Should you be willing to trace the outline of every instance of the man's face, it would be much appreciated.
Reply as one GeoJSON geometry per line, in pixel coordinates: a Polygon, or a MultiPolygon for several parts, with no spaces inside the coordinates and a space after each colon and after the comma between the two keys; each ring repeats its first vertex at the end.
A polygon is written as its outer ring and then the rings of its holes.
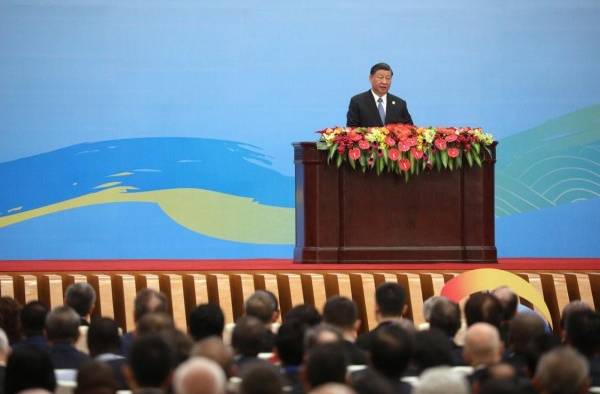
{"type": "Polygon", "coordinates": [[[372,90],[379,96],[385,95],[388,91],[391,85],[392,79],[392,75],[391,71],[383,70],[377,70],[374,74],[369,76],[369,80],[372,86],[372,90]]]}

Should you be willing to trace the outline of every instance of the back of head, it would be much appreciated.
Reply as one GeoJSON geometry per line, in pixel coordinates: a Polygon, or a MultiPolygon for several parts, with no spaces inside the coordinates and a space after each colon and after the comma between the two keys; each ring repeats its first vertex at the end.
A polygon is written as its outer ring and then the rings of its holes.
{"type": "Polygon", "coordinates": [[[256,357],[263,347],[264,342],[267,330],[263,322],[252,316],[243,316],[238,319],[232,333],[232,346],[238,354],[248,357],[256,357]]]}
{"type": "Polygon", "coordinates": [[[307,381],[311,388],[319,386],[326,383],[345,383],[346,372],[348,364],[347,356],[341,343],[327,343],[313,348],[308,352],[306,360],[305,372],[307,381]]]}
{"type": "MultiPolygon", "coordinates": [[[[349,387],[343,384],[337,383],[329,383],[320,386],[310,391],[309,394],[355,394],[355,391],[349,387]]],[[[381,392],[381,391],[377,394],[388,394],[385,392],[381,392]]]]}
{"type": "Polygon", "coordinates": [[[430,327],[439,329],[449,337],[454,337],[461,325],[461,318],[459,305],[444,297],[440,297],[432,307],[429,320],[430,324],[430,327]]]}
{"type": "Polygon", "coordinates": [[[353,301],[345,297],[339,296],[333,296],[328,299],[323,308],[323,318],[325,322],[334,326],[338,327],[343,330],[353,330],[358,317],[358,313],[356,305],[353,301]]]}
{"type": "Polygon", "coordinates": [[[134,319],[136,322],[148,313],[159,312],[168,314],[169,310],[168,299],[164,294],[153,289],[145,288],[138,292],[134,301],[134,319]]]}
{"type": "Polygon", "coordinates": [[[297,366],[302,363],[304,351],[304,337],[307,326],[301,321],[292,319],[284,322],[279,328],[275,340],[275,345],[278,357],[280,360],[283,366],[297,366]]]}
{"type": "Polygon", "coordinates": [[[262,290],[257,290],[245,301],[245,311],[246,315],[255,317],[265,324],[271,323],[276,316],[278,309],[278,305],[277,298],[270,292],[262,290]]]}
{"type": "Polygon", "coordinates": [[[311,327],[321,323],[322,319],[321,315],[315,307],[311,304],[300,304],[302,305],[297,305],[290,309],[285,316],[284,320],[298,320],[311,327]]]}
{"type": "Polygon", "coordinates": [[[395,389],[390,382],[390,381],[376,371],[370,368],[367,368],[351,375],[351,383],[352,387],[356,392],[358,394],[395,394],[395,389]]]}
{"type": "Polygon", "coordinates": [[[592,308],[586,303],[580,300],[575,300],[570,302],[565,306],[561,312],[560,327],[561,331],[565,329],[567,321],[572,313],[579,311],[592,310],[592,308]]]}
{"type": "Polygon", "coordinates": [[[317,325],[306,330],[304,340],[304,348],[306,353],[318,345],[321,345],[327,343],[341,343],[343,340],[343,335],[342,331],[338,328],[329,324],[325,323],[321,323],[317,325]]]}
{"type": "Polygon", "coordinates": [[[26,336],[41,335],[43,334],[45,324],[45,320],[48,313],[48,308],[44,303],[37,301],[32,301],[26,304],[21,311],[20,318],[23,331],[26,336]]]}
{"type": "Polygon", "coordinates": [[[230,347],[226,345],[220,337],[213,336],[200,341],[193,346],[191,354],[192,357],[203,357],[211,360],[217,363],[222,369],[226,375],[230,375],[233,362],[233,353],[230,347]]]}
{"type": "Polygon", "coordinates": [[[217,336],[221,337],[224,329],[224,315],[219,304],[202,304],[193,309],[189,317],[188,325],[190,335],[194,338],[195,342],[211,336],[217,336]]]}
{"type": "Polygon", "coordinates": [[[89,351],[91,356],[94,357],[104,353],[118,353],[121,345],[120,344],[119,328],[117,324],[113,319],[106,318],[93,319],[87,333],[87,340],[89,351]]]}
{"type": "Polygon", "coordinates": [[[79,333],[80,316],[69,306],[59,306],[50,311],[47,315],[45,325],[47,339],[52,342],[62,341],[73,342],[77,340],[79,333]]]}
{"type": "Polygon", "coordinates": [[[503,308],[499,300],[493,295],[489,293],[475,293],[470,296],[465,304],[465,315],[468,327],[479,322],[484,322],[492,325],[499,329],[500,329],[503,319],[503,308]]]}
{"type": "Polygon", "coordinates": [[[589,384],[588,376],[589,374],[589,368],[587,360],[574,349],[567,347],[561,347],[552,350],[542,356],[538,364],[534,379],[538,386],[539,392],[543,394],[574,394],[583,393],[589,384]]]}
{"type": "Polygon", "coordinates": [[[116,392],[117,388],[117,383],[114,376],[113,369],[108,364],[97,361],[89,361],[80,367],[77,373],[77,386],[74,391],[74,394],[111,394],[116,392]]]}
{"type": "Polygon", "coordinates": [[[251,363],[243,368],[241,372],[241,379],[240,394],[279,394],[283,393],[283,389],[284,383],[281,374],[277,368],[263,361],[257,361],[251,363]]]}
{"type": "Polygon", "coordinates": [[[508,321],[512,319],[515,315],[517,313],[518,299],[517,295],[507,286],[503,286],[498,288],[493,291],[493,295],[499,300],[502,306],[503,310],[503,320],[508,321]]]}
{"type": "Polygon", "coordinates": [[[173,351],[163,337],[157,334],[149,334],[137,337],[133,343],[128,359],[128,362],[137,384],[141,387],[161,387],[166,383],[174,364],[173,357],[173,351]]]}
{"type": "Polygon", "coordinates": [[[6,334],[2,328],[0,328],[0,361],[3,362],[7,359],[6,358],[10,352],[10,346],[8,338],[6,334]]]}
{"type": "Polygon", "coordinates": [[[472,366],[477,366],[484,365],[488,366],[496,363],[500,361],[502,350],[502,344],[500,340],[499,332],[497,328],[487,323],[475,323],[467,329],[463,351],[465,360],[472,366]]]}
{"type": "Polygon", "coordinates": [[[545,334],[545,328],[543,320],[536,314],[530,313],[520,313],[515,316],[510,323],[509,330],[509,343],[513,352],[520,354],[522,354],[526,352],[531,342],[545,334]]]}
{"type": "Polygon", "coordinates": [[[20,314],[21,306],[17,301],[10,297],[0,297],[0,327],[5,331],[10,343],[17,343],[21,338],[21,329],[20,314]]]}
{"type": "Polygon", "coordinates": [[[175,327],[172,317],[168,314],[163,312],[151,312],[143,315],[136,323],[136,331],[138,335],[142,335],[154,333],[159,333],[166,330],[173,330],[175,327]]]}
{"type": "Polygon", "coordinates": [[[566,323],[565,329],[567,342],[582,354],[589,357],[594,355],[600,353],[600,313],[589,310],[581,310],[571,313],[566,323]]]}
{"type": "Polygon", "coordinates": [[[403,287],[397,283],[391,282],[386,282],[377,287],[375,294],[376,302],[380,315],[384,317],[401,317],[405,307],[406,297],[406,293],[403,287]]]}
{"type": "Polygon", "coordinates": [[[226,384],[226,377],[223,371],[219,365],[210,359],[199,357],[193,357],[183,363],[176,369],[173,380],[173,387],[176,394],[225,394],[226,384]]]}
{"type": "Polygon", "coordinates": [[[373,331],[371,342],[370,354],[372,366],[380,373],[388,378],[395,379],[399,378],[406,368],[413,354],[414,347],[412,334],[396,324],[388,324],[373,331]]]}
{"type": "Polygon", "coordinates": [[[440,393],[449,394],[468,394],[470,390],[466,380],[461,374],[452,371],[452,369],[448,367],[436,367],[424,371],[420,377],[419,384],[412,392],[414,394],[436,394],[440,393]]]}
{"type": "Polygon", "coordinates": [[[93,287],[87,283],[83,282],[84,283],[75,283],[68,286],[65,292],[65,305],[70,306],[74,310],[82,317],[89,315],[93,309],[96,299],[96,293],[93,287]]]}
{"type": "Polygon", "coordinates": [[[431,296],[424,301],[422,309],[423,311],[423,315],[426,322],[430,322],[431,313],[433,306],[441,299],[445,297],[439,296],[431,296]]]}
{"type": "Polygon", "coordinates": [[[453,365],[452,350],[449,340],[445,333],[435,328],[428,329],[430,330],[419,331],[414,334],[414,346],[413,359],[419,371],[422,371],[432,367],[444,365],[449,366],[453,365]]]}
{"type": "Polygon", "coordinates": [[[39,388],[54,392],[56,386],[56,382],[53,364],[48,353],[30,346],[25,346],[14,350],[9,357],[6,367],[6,372],[4,386],[5,390],[5,394],[14,394],[27,389],[39,388]]]}

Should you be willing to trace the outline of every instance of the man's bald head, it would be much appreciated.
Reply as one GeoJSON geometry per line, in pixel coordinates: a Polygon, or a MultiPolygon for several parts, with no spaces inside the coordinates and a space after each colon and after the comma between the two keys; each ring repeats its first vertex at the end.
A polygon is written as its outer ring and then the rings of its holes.
{"type": "Polygon", "coordinates": [[[181,364],[176,370],[173,382],[173,386],[176,394],[225,394],[226,386],[226,378],[224,373],[219,365],[213,361],[205,358],[198,357],[194,357],[181,364]]]}
{"type": "Polygon", "coordinates": [[[463,353],[465,358],[472,366],[485,365],[491,365],[500,361],[503,348],[497,328],[487,323],[476,323],[469,327],[466,333],[463,353]]]}

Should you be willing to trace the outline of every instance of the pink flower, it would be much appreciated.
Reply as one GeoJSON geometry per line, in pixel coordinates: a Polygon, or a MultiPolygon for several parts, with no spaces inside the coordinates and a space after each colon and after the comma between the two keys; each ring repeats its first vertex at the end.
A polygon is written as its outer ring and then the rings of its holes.
{"type": "Polygon", "coordinates": [[[348,133],[348,134],[351,140],[356,142],[362,140],[362,135],[357,133],[353,131],[352,131],[348,133]]]}
{"type": "Polygon", "coordinates": [[[361,153],[359,149],[357,148],[353,148],[349,150],[348,155],[352,160],[357,160],[361,155],[361,153]]]}
{"type": "Polygon", "coordinates": [[[370,148],[370,143],[368,141],[364,140],[360,140],[358,143],[359,148],[362,150],[366,150],[370,148]]]}
{"type": "Polygon", "coordinates": [[[400,152],[396,149],[393,148],[388,151],[388,157],[393,161],[399,160],[398,159],[400,155],[400,152]]]}
{"type": "Polygon", "coordinates": [[[438,150],[442,151],[446,149],[447,145],[446,146],[446,141],[442,138],[437,138],[434,142],[435,145],[438,150]]]}
{"type": "Polygon", "coordinates": [[[399,162],[400,169],[403,171],[407,171],[410,169],[411,165],[409,160],[405,159],[400,159],[399,162]]]}
{"type": "Polygon", "coordinates": [[[399,142],[399,147],[402,152],[406,152],[410,150],[411,146],[409,140],[403,140],[399,142]]]}
{"type": "Polygon", "coordinates": [[[419,150],[414,147],[412,148],[411,149],[411,154],[414,158],[418,160],[422,158],[424,154],[425,153],[421,150],[419,150]]]}
{"type": "Polygon", "coordinates": [[[342,154],[344,153],[346,148],[345,145],[341,144],[337,147],[338,153],[342,154]]]}
{"type": "Polygon", "coordinates": [[[455,134],[450,134],[445,137],[445,141],[448,142],[453,142],[457,140],[458,138],[459,137],[455,134]]]}
{"type": "Polygon", "coordinates": [[[460,152],[458,148],[448,148],[447,152],[449,157],[454,158],[458,157],[458,156],[460,152]]]}
{"type": "Polygon", "coordinates": [[[390,136],[386,136],[385,141],[385,143],[389,146],[394,146],[396,143],[396,141],[391,137],[390,136]]]}

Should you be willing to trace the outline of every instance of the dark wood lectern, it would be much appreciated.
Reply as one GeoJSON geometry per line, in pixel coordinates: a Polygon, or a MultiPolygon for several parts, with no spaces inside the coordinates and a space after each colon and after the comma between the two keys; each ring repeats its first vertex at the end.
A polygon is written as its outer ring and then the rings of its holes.
{"type": "Polygon", "coordinates": [[[495,146],[491,158],[486,159],[482,167],[463,167],[460,171],[434,170],[413,177],[406,184],[403,176],[387,173],[378,176],[373,172],[362,173],[344,165],[339,169],[333,164],[327,164],[325,151],[318,151],[313,142],[294,143],[296,199],[296,242],[294,257],[295,263],[333,263],[448,262],[497,262],[494,232],[494,178],[495,146]]]}

